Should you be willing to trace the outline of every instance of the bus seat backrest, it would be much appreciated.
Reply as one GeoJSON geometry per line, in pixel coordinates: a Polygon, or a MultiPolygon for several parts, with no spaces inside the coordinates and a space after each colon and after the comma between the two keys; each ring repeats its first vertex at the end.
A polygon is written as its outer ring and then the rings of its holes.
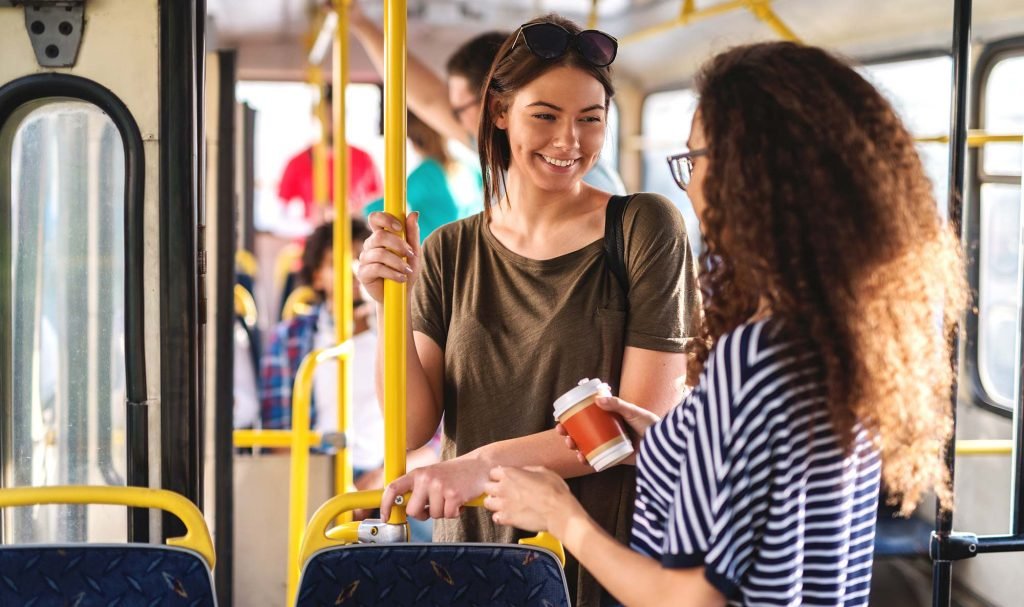
{"type": "Polygon", "coordinates": [[[301,607],[335,603],[340,599],[358,605],[500,605],[569,607],[568,591],[562,567],[552,553],[532,546],[485,544],[359,544],[324,549],[308,560],[302,574],[296,606],[301,607]]]}
{"type": "Polygon", "coordinates": [[[0,605],[115,605],[212,606],[216,604],[210,570],[202,558],[191,551],[174,547],[147,545],[50,544],[7,546],[0,547],[0,605]]]}

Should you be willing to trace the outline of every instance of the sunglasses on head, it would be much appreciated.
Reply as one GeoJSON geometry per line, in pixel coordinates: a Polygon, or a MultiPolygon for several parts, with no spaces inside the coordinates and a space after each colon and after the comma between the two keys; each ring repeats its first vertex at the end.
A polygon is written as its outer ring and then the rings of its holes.
{"type": "Polygon", "coordinates": [[[545,60],[555,59],[564,55],[571,46],[591,65],[601,68],[609,66],[616,57],[618,44],[616,38],[597,30],[587,30],[574,34],[559,25],[551,23],[534,23],[521,26],[510,51],[514,50],[521,36],[525,39],[526,45],[533,54],[545,60]]]}

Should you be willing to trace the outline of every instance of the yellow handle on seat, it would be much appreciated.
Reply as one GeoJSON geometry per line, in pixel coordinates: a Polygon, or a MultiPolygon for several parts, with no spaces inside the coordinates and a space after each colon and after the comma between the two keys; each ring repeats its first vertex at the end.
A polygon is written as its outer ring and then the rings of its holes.
{"type": "MultiPolygon", "coordinates": [[[[327,527],[341,514],[352,510],[375,508],[380,505],[383,493],[382,489],[377,489],[339,495],[325,502],[314,514],[303,537],[300,552],[299,570],[315,552],[328,547],[355,543],[359,522],[346,523],[332,528],[327,527]]],[[[565,562],[565,551],[558,539],[546,532],[541,532],[535,536],[519,540],[519,544],[535,546],[549,550],[557,557],[564,568],[565,562]]],[[[466,507],[482,507],[485,495],[481,495],[465,503],[466,507]]],[[[412,493],[405,493],[403,497],[406,503],[412,493]]]]}
{"type": "Polygon", "coordinates": [[[252,294],[242,285],[236,283],[234,287],[234,309],[236,314],[241,316],[250,328],[256,325],[258,318],[257,308],[252,294]]]}
{"type": "Polygon", "coordinates": [[[186,532],[184,536],[166,539],[168,545],[189,549],[203,557],[211,570],[215,567],[216,558],[211,537],[202,514],[194,504],[182,495],[167,490],[135,487],[93,486],[49,486],[0,489],[0,508],[52,504],[114,505],[143,508],[157,508],[174,514],[185,524],[186,532]]]}

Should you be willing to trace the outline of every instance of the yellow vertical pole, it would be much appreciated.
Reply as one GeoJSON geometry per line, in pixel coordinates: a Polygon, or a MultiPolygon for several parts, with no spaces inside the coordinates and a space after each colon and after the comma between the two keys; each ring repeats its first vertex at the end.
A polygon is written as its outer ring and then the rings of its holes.
{"type": "MultiPolygon", "coordinates": [[[[346,90],[348,82],[348,8],[351,0],[334,0],[334,8],[337,14],[337,23],[333,48],[333,83],[334,87],[333,106],[334,182],[333,264],[335,286],[333,308],[336,330],[336,343],[341,344],[351,340],[353,332],[353,296],[351,234],[351,217],[348,211],[349,153],[347,143],[345,113],[346,90]]],[[[347,437],[351,423],[351,356],[341,356],[338,361],[338,432],[347,437]]],[[[349,447],[347,443],[338,450],[335,460],[335,495],[348,492],[353,483],[353,477],[349,447]]],[[[345,513],[342,520],[351,520],[351,513],[345,513]]]]}
{"type": "MultiPolygon", "coordinates": [[[[406,146],[406,101],[405,97],[406,39],[407,8],[405,0],[387,0],[384,13],[385,36],[385,62],[386,66],[384,82],[385,104],[385,210],[404,223],[406,202],[405,150],[406,146]]],[[[406,405],[407,305],[405,284],[387,280],[385,284],[384,303],[384,388],[385,414],[385,483],[390,482],[406,473],[406,405]]],[[[392,508],[389,523],[402,524],[406,520],[404,507],[392,508]]]]}
{"type": "Polygon", "coordinates": [[[316,209],[323,211],[328,197],[327,151],[326,120],[327,114],[326,101],[324,91],[324,80],[322,70],[315,66],[310,66],[308,73],[309,82],[317,89],[319,96],[314,110],[320,126],[320,135],[312,147],[313,185],[313,201],[316,209]]]}
{"type": "Polygon", "coordinates": [[[596,29],[598,24],[599,12],[599,0],[592,0],[591,4],[591,8],[588,19],[587,26],[588,29],[596,29]]]}

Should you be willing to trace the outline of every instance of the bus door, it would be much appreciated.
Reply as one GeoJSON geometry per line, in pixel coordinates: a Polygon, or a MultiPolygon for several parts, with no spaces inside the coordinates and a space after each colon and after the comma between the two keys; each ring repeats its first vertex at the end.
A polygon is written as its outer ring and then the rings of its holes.
{"type": "MultiPolygon", "coordinates": [[[[85,484],[153,486],[176,491],[201,506],[201,369],[199,359],[201,241],[198,237],[200,137],[197,100],[202,96],[202,0],[124,0],[99,3],[0,0],[0,229],[0,449],[3,487],[85,484]]],[[[177,519],[134,510],[126,518],[99,507],[61,506],[3,512],[2,527],[6,542],[116,540],[155,541],[184,531],[177,519]]]]}

